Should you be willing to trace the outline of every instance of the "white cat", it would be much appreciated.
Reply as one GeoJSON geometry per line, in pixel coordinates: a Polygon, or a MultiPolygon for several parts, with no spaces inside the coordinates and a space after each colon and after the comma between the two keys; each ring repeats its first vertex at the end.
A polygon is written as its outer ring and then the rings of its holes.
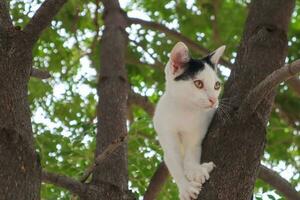
{"type": "Polygon", "coordinates": [[[165,68],[166,90],[157,105],[153,120],[155,129],[157,131],[159,140],[164,152],[164,160],[179,189],[179,195],[181,200],[188,200],[197,198],[203,183],[209,179],[209,174],[215,166],[213,162],[204,163],[200,164],[201,150],[201,144],[206,134],[209,125],[218,105],[218,97],[220,93],[220,81],[216,72],[217,64],[225,49],[224,45],[206,57],[201,59],[192,59],[189,55],[188,49],[184,43],[178,42],[171,51],[170,58],[165,68]]]}

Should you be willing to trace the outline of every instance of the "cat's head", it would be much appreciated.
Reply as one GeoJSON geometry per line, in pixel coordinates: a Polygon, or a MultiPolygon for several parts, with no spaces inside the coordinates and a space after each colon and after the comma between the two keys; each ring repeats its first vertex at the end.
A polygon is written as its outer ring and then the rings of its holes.
{"type": "Polygon", "coordinates": [[[220,93],[221,87],[221,82],[217,75],[217,67],[220,57],[222,56],[226,46],[221,46],[216,50],[205,57],[200,59],[194,59],[190,57],[188,49],[184,43],[178,42],[173,48],[171,52],[169,61],[165,68],[166,78],[166,92],[171,94],[173,98],[180,101],[185,104],[189,104],[196,107],[201,108],[207,109],[216,108],[218,104],[218,98],[220,93]]]}

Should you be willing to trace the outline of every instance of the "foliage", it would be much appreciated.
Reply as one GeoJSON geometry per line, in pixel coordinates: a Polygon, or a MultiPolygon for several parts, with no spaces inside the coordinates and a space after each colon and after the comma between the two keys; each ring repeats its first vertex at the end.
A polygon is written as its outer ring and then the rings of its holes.
{"type": "MultiPolygon", "coordinates": [[[[47,170],[79,178],[85,168],[93,162],[96,128],[95,122],[97,98],[96,91],[96,72],[100,65],[99,60],[99,41],[103,28],[103,24],[101,16],[103,9],[101,4],[97,14],[96,1],[88,1],[70,0],[42,36],[34,50],[34,67],[47,70],[52,74],[53,78],[43,81],[31,78],[29,85],[29,99],[33,115],[32,119],[36,142],[36,146],[41,158],[43,167],[47,170]]],[[[158,3],[148,0],[133,0],[129,1],[119,0],[129,16],[139,17],[158,22],[176,30],[208,49],[214,49],[221,44],[226,44],[227,48],[225,58],[233,62],[236,55],[237,48],[242,34],[247,13],[247,1],[243,0],[209,1],[192,0],[186,1],[163,0],[158,3]],[[214,7],[214,2],[219,2],[218,6],[214,7]]],[[[289,179],[295,187],[300,185],[299,177],[300,165],[300,136],[299,132],[300,106],[299,96],[286,85],[282,84],[278,90],[278,94],[268,126],[268,139],[263,161],[267,165],[279,171],[288,169],[289,179]]],[[[154,104],[164,89],[163,63],[167,62],[169,51],[176,41],[161,32],[146,29],[138,25],[133,25],[127,29],[129,36],[129,42],[126,59],[129,81],[136,91],[147,96],[154,104]]],[[[141,108],[134,107],[131,111],[132,115],[129,127],[129,163],[130,185],[137,196],[141,197],[145,191],[151,177],[162,158],[162,152],[158,144],[151,122],[151,117],[141,108]]],[[[16,25],[23,27],[36,10],[42,1],[38,0],[12,0],[11,5],[11,13],[16,25]]],[[[293,16],[289,34],[289,56],[288,60],[292,61],[299,55],[300,43],[300,19],[300,3],[298,2],[293,16]]],[[[43,184],[42,199],[70,199],[70,193],[50,185],[43,184]]],[[[264,199],[284,199],[273,192],[267,193],[273,189],[259,180],[255,188],[257,199],[262,199],[262,193],[266,193],[264,199]]],[[[160,195],[159,199],[163,200],[174,199],[177,195],[177,190],[173,182],[169,180],[160,195]]],[[[195,52],[191,52],[193,56],[203,56],[195,52]]]]}

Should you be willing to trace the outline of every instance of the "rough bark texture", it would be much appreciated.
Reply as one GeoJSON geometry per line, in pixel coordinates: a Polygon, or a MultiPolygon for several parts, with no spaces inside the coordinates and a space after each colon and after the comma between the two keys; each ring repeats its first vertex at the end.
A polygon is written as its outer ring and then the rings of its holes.
{"type": "Polygon", "coordinates": [[[9,3],[5,0],[1,0],[0,3],[0,138],[0,200],[40,200],[41,168],[39,158],[35,151],[33,134],[31,124],[31,116],[27,97],[28,87],[28,83],[32,69],[32,47],[40,34],[50,23],[52,19],[66,0],[48,0],[44,2],[34,18],[30,20],[29,24],[26,28],[27,32],[14,27],[9,12],[9,3]]]}
{"type": "Polygon", "coordinates": [[[27,45],[28,43],[24,39],[22,31],[11,29],[9,31],[0,33],[0,138],[0,200],[19,200],[23,199],[26,200],[30,199],[35,200],[39,199],[41,170],[40,165],[34,146],[30,117],[30,112],[27,97],[27,84],[30,77],[30,72],[32,61],[31,49],[27,45]]]}
{"type": "MultiPolygon", "coordinates": [[[[101,53],[100,58],[101,62],[100,73],[98,84],[98,88],[99,102],[97,111],[98,113],[98,131],[96,140],[97,144],[95,157],[100,154],[113,140],[127,133],[126,124],[128,91],[127,87],[128,83],[127,78],[127,73],[125,69],[124,56],[125,50],[127,43],[127,35],[125,31],[126,23],[126,17],[120,8],[119,2],[116,0],[103,0],[104,8],[104,18],[105,30],[104,30],[101,42],[101,53]]],[[[126,195],[128,190],[127,157],[127,144],[124,143],[108,158],[99,165],[96,168],[93,174],[93,178],[88,192],[83,199],[113,199],[111,200],[127,199],[126,195]]]]}
{"type": "Polygon", "coordinates": [[[274,91],[265,97],[254,113],[248,114],[248,112],[239,112],[239,107],[245,97],[249,92],[252,89],[270,73],[283,65],[287,50],[287,32],[291,14],[294,7],[294,0],[253,0],[250,7],[245,29],[238,53],[237,60],[230,77],[225,87],[224,98],[231,97],[232,108],[228,111],[231,118],[224,123],[218,118],[214,119],[207,137],[203,145],[203,154],[202,161],[213,161],[218,166],[213,172],[210,179],[205,185],[198,199],[205,200],[249,200],[251,195],[256,178],[260,162],[260,156],[262,155],[266,138],[266,126],[273,101],[275,93],[274,91]]]}

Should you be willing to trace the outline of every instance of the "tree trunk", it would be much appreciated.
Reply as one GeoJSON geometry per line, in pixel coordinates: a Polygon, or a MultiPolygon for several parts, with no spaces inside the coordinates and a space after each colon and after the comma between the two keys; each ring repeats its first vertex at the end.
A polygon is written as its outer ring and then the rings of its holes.
{"type": "Polygon", "coordinates": [[[0,144],[0,200],[36,200],[40,199],[41,167],[35,150],[30,118],[30,112],[27,97],[27,86],[30,76],[30,71],[32,64],[31,48],[26,45],[22,32],[11,27],[9,31],[5,31],[0,27],[0,137],[1,135],[0,144]]]}
{"type": "Polygon", "coordinates": [[[263,152],[266,138],[266,127],[274,98],[275,92],[273,91],[262,101],[254,112],[243,110],[239,107],[251,89],[252,89],[270,73],[283,65],[287,52],[287,34],[289,21],[295,4],[294,0],[253,0],[251,4],[243,37],[239,48],[236,62],[233,68],[229,79],[225,86],[224,98],[230,98],[231,107],[228,111],[230,118],[224,123],[222,119],[215,117],[203,146],[203,154],[202,161],[213,161],[217,167],[212,173],[210,179],[205,185],[199,196],[198,200],[249,200],[256,180],[261,156],[263,152]]]}
{"type": "MultiPolygon", "coordinates": [[[[126,123],[127,109],[128,83],[124,60],[124,55],[127,44],[127,33],[125,32],[126,22],[126,17],[122,11],[117,0],[103,0],[104,8],[104,18],[105,28],[101,42],[101,54],[100,56],[101,64],[98,83],[98,91],[99,101],[97,110],[98,122],[98,128],[96,142],[96,157],[116,138],[127,133],[126,123]]],[[[111,155],[97,167],[93,174],[93,178],[91,183],[89,193],[82,199],[113,199],[111,200],[127,199],[128,182],[127,161],[127,143],[123,144],[111,155]]]]}

